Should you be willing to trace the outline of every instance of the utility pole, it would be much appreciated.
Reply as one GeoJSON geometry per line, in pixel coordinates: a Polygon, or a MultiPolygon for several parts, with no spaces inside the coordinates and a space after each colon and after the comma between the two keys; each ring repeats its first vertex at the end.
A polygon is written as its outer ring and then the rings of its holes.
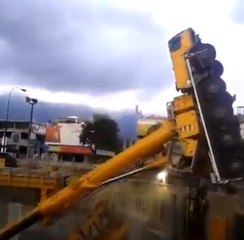
{"type": "Polygon", "coordinates": [[[29,160],[30,150],[30,141],[32,129],[33,115],[34,109],[34,105],[38,103],[38,100],[34,98],[26,97],[26,102],[30,104],[31,106],[30,118],[29,122],[28,131],[27,149],[27,152],[26,159],[29,160]]]}

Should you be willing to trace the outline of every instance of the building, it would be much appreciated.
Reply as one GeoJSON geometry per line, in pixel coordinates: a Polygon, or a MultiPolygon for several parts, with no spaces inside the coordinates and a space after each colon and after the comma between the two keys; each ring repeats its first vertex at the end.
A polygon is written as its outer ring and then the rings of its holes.
{"type": "MultiPolygon", "coordinates": [[[[18,120],[16,121],[12,121],[0,120],[0,136],[1,142],[2,144],[3,143],[3,139],[5,131],[6,131],[7,143],[7,147],[6,151],[15,154],[21,158],[26,156],[28,143],[28,141],[29,121],[22,121],[18,120]]],[[[41,155],[41,154],[45,149],[45,140],[46,124],[33,122],[32,125],[30,136],[30,140],[29,144],[30,150],[30,155],[31,157],[34,153],[35,154],[41,155]]],[[[3,150],[3,146],[1,143],[0,147],[1,145],[1,150],[3,150]]]]}
{"type": "Polygon", "coordinates": [[[45,143],[47,147],[48,157],[55,160],[66,161],[78,162],[82,162],[86,160],[93,154],[92,149],[88,146],[83,146],[80,142],[80,135],[82,131],[82,124],[85,122],[80,118],[73,116],[69,116],[71,117],[57,119],[57,121],[48,125],[46,130],[46,134],[45,143]]]}

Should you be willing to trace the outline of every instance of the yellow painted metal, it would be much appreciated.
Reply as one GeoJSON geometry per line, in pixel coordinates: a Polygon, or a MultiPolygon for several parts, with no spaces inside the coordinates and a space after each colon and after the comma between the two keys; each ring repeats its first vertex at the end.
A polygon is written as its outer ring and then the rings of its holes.
{"type": "Polygon", "coordinates": [[[73,175],[65,178],[65,180],[64,185],[67,186],[76,181],[81,177],[81,174],[77,175],[73,175]]]}
{"type": "Polygon", "coordinates": [[[0,168],[4,168],[5,166],[5,158],[0,158],[0,168]]]}
{"type": "MultiPolygon", "coordinates": [[[[198,136],[199,131],[198,118],[195,110],[189,110],[194,107],[193,105],[193,100],[188,97],[183,96],[175,101],[175,118],[173,121],[165,119],[161,127],[137,142],[133,145],[104,163],[98,166],[94,169],[69,185],[54,195],[44,201],[40,202],[39,206],[30,214],[29,219],[34,216],[37,220],[43,219],[47,222],[55,217],[60,216],[62,212],[71,207],[81,199],[87,196],[102,185],[102,183],[126,170],[133,168],[137,163],[148,158],[153,155],[162,151],[165,143],[177,137],[180,141],[181,140],[198,136]]],[[[168,42],[171,43],[170,51],[176,82],[176,89],[187,89],[190,85],[190,78],[185,59],[185,53],[189,51],[194,44],[194,39],[195,35],[193,30],[190,28],[183,31],[168,42]]],[[[190,141],[190,147],[189,145],[185,152],[190,153],[194,146],[190,141]]],[[[18,224],[13,225],[15,229],[27,219],[25,218],[18,224]]],[[[11,232],[11,227],[10,227],[4,231],[7,232],[11,232]]]]}
{"type": "MultiPolygon", "coordinates": [[[[153,157],[143,166],[144,170],[159,168],[162,168],[168,165],[169,161],[169,157],[167,156],[163,156],[160,154],[162,153],[158,154],[153,157]]],[[[65,186],[66,186],[78,180],[82,175],[82,173],[78,174],[80,175],[74,175],[70,176],[65,179],[65,186]]],[[[97,166],[99,166],[98,164],[97,166]]]]}
{"type": "Polygon", "coordinates": [[[199,132],[198,118],[197,114],[195,110],[190,110],[192,111],[185,112],[180,114],[176,116],[176,123],[179,136],[178,138],[180,139],[187,138],[194,136],[195,136],[200,133],[199,132]]]}
{"type": "Polygon", "coordinates": [[[194,102],[192,95],[182,95],[180,96],[179,96],[175,98],[174,97],[173,104],[173,109],[175,114],[178,114],[184,111],[195,109],[195,105],[194,102]]]}
{"type": "Polygon", "coordinates": [[[183,156],[188,157],[192,157],[195,155],[198,143],[197,136],[200,132],[199,122],[198,119],[199,119],[198,115],[195,110],[195,105],[194,100],[192,95],[182,95],[173,99],[173,111],[175,116],[177,128],[179,134],[178,136],[178,140],[182,147],[183,152],[183,156]]]}
{"type": "Polygon", "coordinates": [[[146,118],[144,119],[139,119],[137,123],[137,130],[136,128],[137,137],[139,138],[146,137],[144,136],[148,135],[148,131],[154,126],[156,127],[160,124],[163,124],[165,118],[154,118],[156,119],[152,118],[146,118]]]}
{"type": "Polygon", "coordinates": [[[174,122],[167,120],[162,127],[146,137],[138,141],[133,145],[129,148],[114,157],[103,164],[99,165],[95,169],[81,177],[79,180],[73,183],[69,186],[63,189],[45,201],[41,202],[38,209],[44,218],[52,217],[52,215],[58,214],[74,204],[78,200],[90,193],[101,185],[102,182],[105,181],[121,172],[124,169],[131,167],[139,161],[161,150],[164,144],[175,136],[176,136],[175,126],[174,122]]]}
{"type": "Polygon", "coordinates": [[[4,175],[0,174],[0,185],[3,186],[23,187],[34,188],[42,188],[44,187],[50,189],[56,189],[58,184],[56,178],[40,176],[23,175],[5,174],[4,175]]]}
{"type": "Polygon", "coordinates": [[[155,157],[151,162],[146,165],[145,164],[145,169],[157,168],[166,167],[164,166],[168,165],[169,161],[169,157],[167,156],[155,156],[155,157]]]}
{"type": "Polygon", "coordinates": [[[228,238],[228,222],[226,217],[215,216],[211,219],[210,223],[209,236],[209,240],[227,240],[228,238]]]}
{"type": "Polygon", "coordinates": [[[9,173],[5,174],[0,174],[0,186],[18,187],[23,188],[31,188],[40,189],[41,193],[41,201],[45,200],[48,196],[47,195],[47,191],[57,191],[59,187],[58,186],[58,182],[57,178],[41,176],[30,175],[9,173]]]}
{"type": "Polygon", "coordinates": [[[189,139],[184,139],[179,143],[181,143],[183,148],[184,156],[191,157],[195,154],[197,147],[198,142],[197,140],[189,139]]]}
{"type": "Polygon", "coordinates": [[[170,49],[170,55],[171,57],[176,84],[177,89],[185,89],[189,88],[190,78],[189,72],[187,66],[185,58],[185,54],[194,46],[194,38],[195,34],[193,30],[194,29],[188,28],[175,36],[169,41],[169,45],[173,45],[174,43],[174,49],[170,49]]]}

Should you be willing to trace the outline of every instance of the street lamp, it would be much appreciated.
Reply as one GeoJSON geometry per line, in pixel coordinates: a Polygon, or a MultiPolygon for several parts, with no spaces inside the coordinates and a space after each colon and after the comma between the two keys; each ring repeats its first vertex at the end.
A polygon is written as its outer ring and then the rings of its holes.
{"type": "Polygon", "coordinates": [[[8,95],[7,107],[6,112],[6,120],[4,132],[3,139],[3,151],[4,153],[7,149],[7,136],[8,124],[9,118],[10,102],[11,96],[14,90],[19,90],[23,92],[26,92],[27,90],[23,88],[15,87],[11,89],[8,95]]]}
{"type": "Polygon", "coordinates": [[[38,103],[38,100],[35,98],[26,97],[26,102],[30,104],[31,106],[30,118],[29,122],[28,133],[27,148],[27,160],[29,160],[29,156],[30,144],[30,139],[32,126],[33,118],[34,105],[38,103]]]}

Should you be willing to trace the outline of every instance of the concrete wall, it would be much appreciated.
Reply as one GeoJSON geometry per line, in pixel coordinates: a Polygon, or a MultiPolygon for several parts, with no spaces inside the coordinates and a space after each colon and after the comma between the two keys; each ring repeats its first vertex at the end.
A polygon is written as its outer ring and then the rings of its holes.
{"type": "Polygon", "coordinates": [[[91,206],[102,199],[106,199],[114,204],[123,211],[123,213],[129,217],[137,219],[138,224],[142,224],[147,223],[148,227],[156,231],[165,239],[171,239],[176,232],[182,232],[182,224],[184,220],[184,209],[186,189],[176,188],[170,188],[153,183],[144,181],[135,181],[131,180],[129,181],[125,180],[117,184],[112,185],[108,188],[106,188],[94,196],[92,201],[87,201],[91,206]]]}
{"type": "MultiPolygon", "coordinates": [[[[105,189],[92,198],[93,202],[88,199],[90,206],[102,199],[106,199],[113,202],[116,206],[120,207],[125,214],[132,217],[137,217],[138,222],[146,222],[148,227],[158,232],[162,239],[171,239],[175,236],[182,237],[184,234],[184,228],[186,212],[186,207],[189,188],[185,187],[168,186],[161,186],[152,182],[134,180],[125,180],[125,181],[112,185],[108,188],[105,189]]],[[[209,228],[211,220],[215,217],[221,217],[226,218],[228,225],[229,239],[233,239],[232,235],[235,213],[242,211],[244,212],[244,194],[232,195],[228,195],[221,192],[208,192],[209,209],[208,212],[206,233],[209,237],[209,228]]]]}
{"type": "MultiPolygon", "coordinates": [[[[62,237],[56,239],[64,239],[68,232],[77,225],[81,225],[82,219],[88,209],[93,207],[96,203],[103,199],[108,201],[114,205],[133,225],[138,232],[143,232],[141,227],[153,230],[162,239],[172,239],[174,235],[182,236],[184,232],[184,219],[186,211],[186,198],[188,195],[188,188],[184,187],[166,186],[161,186],[153,182],[138,180],[124,180],[120,182],[113,184],[90,197],[80,202],[79,208],[72,211],[67,216],[50,228],[46,229],[37,226],[25,232],[20,239],[43,239],[48,240],[54,239],[54,235],[60,234],[62,228],[62,237]]],[[[230,229],[232,228],[231,224],[235,212],[239,209],[244,209],[244,205],[243,196],[234,196],[216,192],[208,194],[210,204],[208,221],[214,216],[220,216],[227,217],[230,224],[230,229]]],[[[31,206],[9,203],[0,203],[1,216],[0,221],[2,227],[8,221],[13,220],[19,217],[20,207],[22,208],[22,214],[32,208],[31,206]],[[4,219],[4,215],[9,217],[4,219]]]]}

